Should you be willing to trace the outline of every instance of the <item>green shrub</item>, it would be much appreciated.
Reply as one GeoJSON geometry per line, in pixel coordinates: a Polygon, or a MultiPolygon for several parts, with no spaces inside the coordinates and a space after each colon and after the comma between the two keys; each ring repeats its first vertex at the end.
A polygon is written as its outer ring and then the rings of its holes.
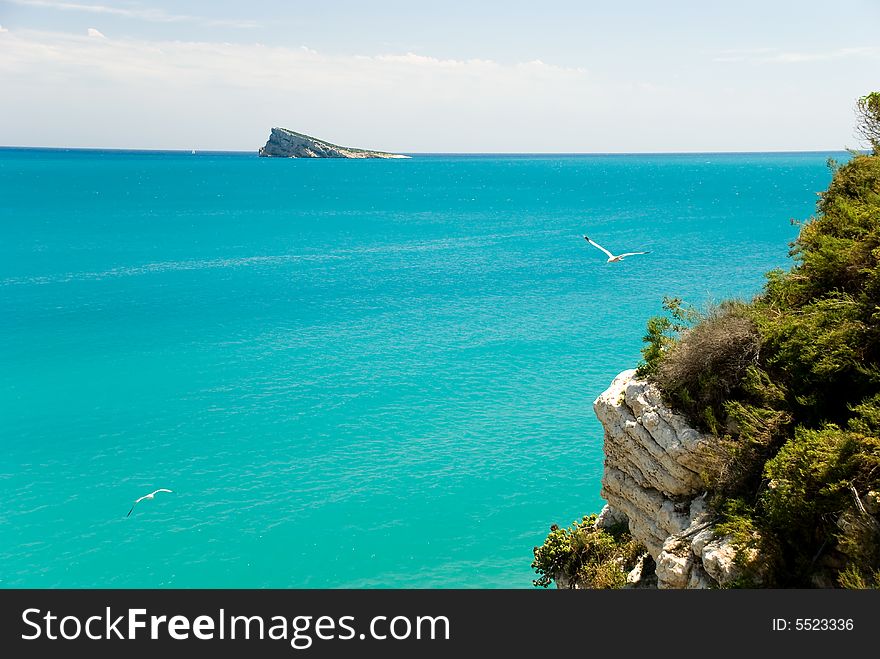
{"type": "Polygon", "coordinates": [[[848,486],[851,475],[851,461],[857,450],[857,443],[853,434],[831,425],[819,430],[810,430],[800,427],[795,431],[795,436],[784,445],[777,455],[766,463],[765,472],[768,484],[762,495],[762,501],[768,521],[774,526],[788,528],[791,532],[786,540],[793,545],[807,544],[815,551],[826,538],[828,523],[815,525],[831,513],[838,512],[846,508],[849,496],[848,486]]]}
{"type": "Polygon", "coordinates": [[[868,283],[876,279],[880,244],[880,158],[873,156],[855,156],[850,161],[836,169],[829,187],[820,196],[817,216],[804,223],[791,251],[796,266],[788,273],[774,272],[770,279],[765,298],[767,302],[783,311],[789,308],[802,306],[831,292],[858,294],[875,291],[868,283]]]}
{"type": "MultiPolygon", "coordinates": [[[[713,495],[710,501],[721,502],[728,498],[748,497],[758,491],[764,478],[763,469],[766,462],[786,440],[791,424],[791,416],[783,410],[773,407],[773,396],[769,396],[770,401],[755,403],[734,400],[725,402],[726,432],[708,447],[705,459],[706,467],[702,478],[713,495]]],[[[742,388],[747,391],[751,378],[760,378],[759,369],[753,367],[744,379],[742,388]]],[[[771,387],[770,392],[775,393],[771,387]]]]}
{"type": "Polygon", "coordinates": [[[644,547],[634,541],[624,525],[606,529],[595,528],[597,515],[587,515],[580,521],[576,521],[567,529],[553,525],[543,545],[534,549],[534,560],[531,566],[539,576],[532,584],[545,588],[555,581],[587,588],[601,589],[620,588],[626,584],[626,576],[635,566],[637,561],[645,552],[644,547]]]}
{"type": "Polygon", "coordinates": [[[875,516],[869,515],[864,511],[857,509],[849,510],[838,517],[837,522],[838,531],[835,538],[838,552],[845,558],[846,568],[838,574],[838,584],[845,588],[880,588],[880,525],[875,516]]]}
{"type": "Polygon", "coordinates": [[[728,536],[732,545],[737,551],[735,561],[741,575],[732,583],[725,587],[732,588],[772,587],[776,585],[774,580],[781,558],[781,550],[773,533],[760,526],[761,518],[752,504],[741,498],[730,498],[718,503],[718,510],[721,521],[716,524],[715,529],[716,536],[728,536]]]}
{"type": "Polygon", "coordinates": [[[877,438],[828,424],[819,430],[797,429],[794,436],[764,467],[768,483],[760,498],[767,523],[776,531],[784,546],[788,561],[788,579],[796,583],[807,577],[821,554],[834,551],[842,555],[859,573],[871,573],[880,567],[880,525],[874,517],[859,509],[861,505],[859,495],[878,485],[880,472],[877,468],[880,457],[880,443],[877,438]]]}
{"type": "Polygon", "coordinates": [[[850,564],[844,570],[840,572],[838,583],[842,588],[851,589],[880,589],[880,570],[875,570],[867,574],[859,569],[856,565],[850,564]]]}

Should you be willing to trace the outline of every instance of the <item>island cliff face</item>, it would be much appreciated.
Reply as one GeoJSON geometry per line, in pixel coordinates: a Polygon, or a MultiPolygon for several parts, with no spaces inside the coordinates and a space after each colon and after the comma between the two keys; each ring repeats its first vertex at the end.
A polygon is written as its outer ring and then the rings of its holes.
{"type": "Polygon", "coordinates": [[[270,136],[266,144],[259,149],[259,157],[307,158],[384,158],[389,159],[408,158],[410,156],[338,146],[309,136],[282,128],[272,128],[270,136]]]}
{"type": "Polygon", "coordinates": [[[594,410],[605,429],[604,446],[605,458],[601,495],[608,502],[595,524],[599,529],[626,521],[633,537],[645,546],[656,567],[653,575],[644,569],[645,561],[630,574],[628,581],[633,586],[668,588],[710,588],[731,585],[740,577],[743,565],[753,564],[758,557],[747,550],[737,550],[731,538],[718,533],[706,505],[704,487],[700,474],[706,467],[708,456],[707,448],[713,437],[690,427],[684,417],[664,405],[659,391],[653,384],[637,378],[633,369],[618,375],[607,390],[595,400],[594,410]]]}

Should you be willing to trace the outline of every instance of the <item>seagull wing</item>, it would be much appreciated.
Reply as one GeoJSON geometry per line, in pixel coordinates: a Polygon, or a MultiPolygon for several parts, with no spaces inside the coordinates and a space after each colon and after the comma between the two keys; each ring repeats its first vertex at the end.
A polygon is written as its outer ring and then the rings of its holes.
{"type": "Polygon", "coordinates": [[[624,253],[619,256],[619,258],[623,258],[629,256],[645,254],[650,253],[649,251],[638,251],[640,252],[636,252],[624,253]]]}
{"type": "Polygon", "coordinates": [[[163,492],[167,492],[171,494],[172,490],[164,488],[161,488],[154,491],[135,500],[131,508],[126,517],[130,516],[134,509],[137,504],[146,499],[154,497],[156,493],[163,492]]]}
{"type": "Polygon", "coordinates": [[[610,258],[612,258],[615,256],[611,252],[587,237],[588,236],[584,235],[584,239],[589,243],[603,252],[610,258]]]}

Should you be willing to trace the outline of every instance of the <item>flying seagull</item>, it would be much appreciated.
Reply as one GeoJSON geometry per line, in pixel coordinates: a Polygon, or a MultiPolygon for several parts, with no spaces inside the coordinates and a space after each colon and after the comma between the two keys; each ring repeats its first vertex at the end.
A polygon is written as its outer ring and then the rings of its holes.
{"type": "Polygon", "coordinates": [[[617,255],[612,254],[611,252],[595,242],[585,235],[584,234],[584,239],[589,243],[603,252],[608,256],[607,263],[618,262],[629,256],[645,254],[649,253],[648,251],[630,252],[617,255]]]}
{"type": "Polygon", "coordinates": [[[170,493],[173,492],[169,489],[160,488],[135,500],[131,508],[126,517],[130,516],[136,505],[140,502],[146,499],[153,499],[157,493],[162,492],[166,492],[170,493]]]}

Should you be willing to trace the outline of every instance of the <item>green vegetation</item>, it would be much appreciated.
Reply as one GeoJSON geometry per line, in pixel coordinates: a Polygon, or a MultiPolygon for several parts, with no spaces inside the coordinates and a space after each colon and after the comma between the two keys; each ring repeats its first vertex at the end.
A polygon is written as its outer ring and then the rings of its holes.
{"type": "Polygon", "coordinates": [[[877,587],[880,583],[880,526],[875,505],[865,506],[866,498],[880,490],[880,152],[880,93],[873,93],[858,100],[859,134],[872,144],[873,154],[855,154],[845,165],[830,162],[834,178],[818,203],[816,216],[803,224],[791,251],[795,264],[788,272],[770,271],[763,293],[750,302],[726,302],[683,325],[679,303],[665,306],[668,316],[649,320],[640,374],[655,381],[670,404],[683,412],[696,424],[718,436],[713,467],[704,475],[723,529],[746,540],[759,538],[768,569],[764,582],[785,586],[877,587]]]}
{"type": "MultiPolygon", "coordinates": [[[[684,413],[692,422],[717,436],[709,466],[703,476],[721,533],[730,535],[752,564],[736,586],[880,588],[880,282],[880,91],[858,99],[856,133],[871,145],[871,154],[854,153],[846,165],[828,161],[834,177],[818,202],[816,215],[803,224],[790,252],[795,264],[789,271],[770,271],[763,292],[750,302],[729,301],[700,313],[675,298],[664,299],[665,315],[649,319],[638,375],[656,382],[668,404],[684,413]]],[[[542,577],[534,583],[546,586],[554,574],[584,574],[588,584],[600,578],[603,585],[619,585],[620,580],[598,568],[596,561],[619,561],[618,554],[600,549],[604,540],[576,525],[570,530],[553,530],[542,548],[536,548],[534,568],[542,577]]]]}
{"type": "Polygon", "coordinates": [[[532,567],[540,577],[533,581],[534,585],[547,588],[553,581],[565,584],[576,584],[580,587],[598,589],[620,588],[625,585],[627,575],[645,553],[645,548],[631,538],[625,524],[602,530],[594,527],[598,515],[587,515],[580,521],[576,521],[567,529],[553,525],[543,545],[534,549],[535,558],[532,567]]]}
{"type": "Polygon", "coordinates": [[[664,317],[649,319],[644,352],[645,360],[636,373],[641,377],[650,377],[662,383],[662,388],[674,405],[712,432],[720,432],[719,420],[724,418],[724,403],[744,390],[746,372],[757,363],[759,340],[758,330],[749,314],[747,305],[739,302],[726,302],[706,314],[699,314],[691,309],[684,312],[680,301],[666,298],[664,305],[674,319],[670,321],[664,317]],[[663,320],[669,321],[671,330],[680,337],[652,334],[652,327],[664,326],[663,320]]]}

